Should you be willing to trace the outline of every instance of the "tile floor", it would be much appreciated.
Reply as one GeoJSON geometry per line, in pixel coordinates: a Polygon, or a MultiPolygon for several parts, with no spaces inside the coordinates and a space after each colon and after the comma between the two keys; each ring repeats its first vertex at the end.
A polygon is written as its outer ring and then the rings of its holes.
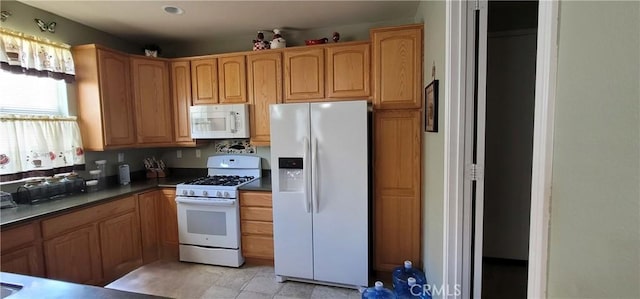
{"type": "Polygon", "coordinates": [[[260,299],[264,298],[285,299],[293,298],[310,299],[356,299],[361,298],[358,290],[325,286],[289,281],[282,283],[276,282],[273,267],[245,265],[238,269],[232,268],[163,260],[146,265],[131,272],[106,286],[108,288],[175,298],[215,298],[260,299]]]}

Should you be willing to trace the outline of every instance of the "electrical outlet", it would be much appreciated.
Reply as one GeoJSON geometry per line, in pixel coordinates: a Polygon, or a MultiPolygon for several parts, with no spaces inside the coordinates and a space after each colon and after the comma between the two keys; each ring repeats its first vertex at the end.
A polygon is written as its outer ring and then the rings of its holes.
{"type": "Polygon", "coordinates": [[[118,163],[120,163],[124,162],[124,153],[118,153],[118,159],[117,157],[118,163]]]}
{"type": "Polygon", "coordinates": [[[182,158],[182,150],[177,150],[176,154],[177,156],[177,158],[182,158]]]}
{"type": "Polygon", "coordinates": [[[195,152],[196,158],[200,158],[201,156],[201,151],[200,149],[196,149],[195,152]]]}

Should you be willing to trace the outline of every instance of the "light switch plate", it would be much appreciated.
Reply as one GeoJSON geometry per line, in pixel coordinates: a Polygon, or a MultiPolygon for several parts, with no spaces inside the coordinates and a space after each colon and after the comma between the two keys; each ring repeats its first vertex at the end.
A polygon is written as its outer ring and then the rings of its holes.
{"type": "Polygon", "coordinates": [[[124,162],[124,153],[118,153],[118,159],[117,157],[118,163],[120,163],[124,162]]]}
{"type": "Polygon", "coordinates": [[[200,149],[196,149],[195,152],[196,158],[200,158],[201,156],[201,151],[200,149]]]}

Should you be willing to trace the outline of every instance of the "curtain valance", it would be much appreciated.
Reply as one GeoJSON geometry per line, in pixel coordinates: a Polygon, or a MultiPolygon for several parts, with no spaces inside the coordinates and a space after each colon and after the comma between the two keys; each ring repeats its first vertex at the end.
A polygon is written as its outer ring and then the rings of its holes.
{"type": "Polygon", "coordinates": [[[17,180],[29,177],[40,176],[51,176],[57,173],[71,172],[76,169],[83,169],[85,162],[80,131],[75,117],[39,116],[0,115],[0,182],[17,180]]]}
{"type": "Polygon", "coordinates": [[[46,39],[28,35],[10,30],[5,28],[0,28],[0,68],[16,73],[26,73],[32,75],[51,77],[57,79],[63,79],[68,82],[73,81],[75,73],[73,60],[69,45],[53,42],[46,39]]]}

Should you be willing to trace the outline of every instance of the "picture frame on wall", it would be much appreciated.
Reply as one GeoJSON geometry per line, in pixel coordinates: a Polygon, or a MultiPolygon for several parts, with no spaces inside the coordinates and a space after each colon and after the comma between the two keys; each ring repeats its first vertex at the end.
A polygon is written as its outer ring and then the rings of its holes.
{"type": "Polygon", "coordinates": [[[425,132],[438,132],[438,80],[434,80],[425,87],[425,104],[424,108],[425,120],[425,132]]]}

